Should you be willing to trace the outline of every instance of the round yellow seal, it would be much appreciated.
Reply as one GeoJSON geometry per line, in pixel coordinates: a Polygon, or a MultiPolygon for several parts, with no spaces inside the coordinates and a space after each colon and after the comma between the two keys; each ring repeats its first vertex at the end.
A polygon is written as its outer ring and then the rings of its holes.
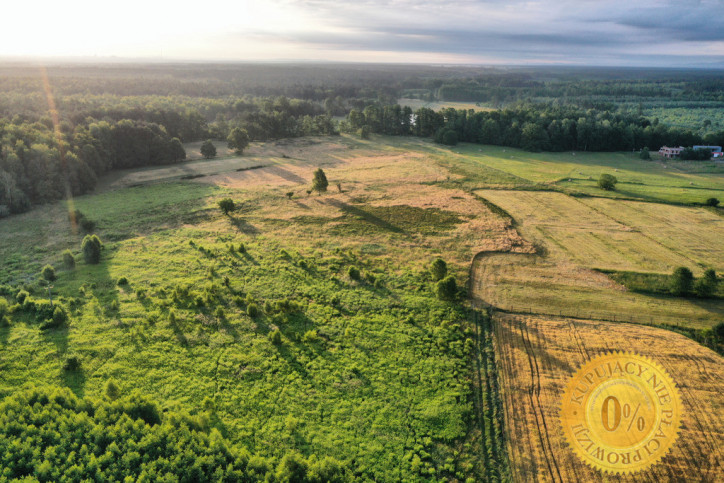
{"type": "Polygon", "coordinates": [[[666,371],[656,362],[646,357],[631,353],[616,352],[598,356],[582,366],[569,382],[564,391],[561,410],[561,420],[564,433],[569,444],[582,461],[594,468],[613,474],[637,472],[656,463],[667,453],[674,443],[680,426],[682,406],[675,383],[666,371]]]}

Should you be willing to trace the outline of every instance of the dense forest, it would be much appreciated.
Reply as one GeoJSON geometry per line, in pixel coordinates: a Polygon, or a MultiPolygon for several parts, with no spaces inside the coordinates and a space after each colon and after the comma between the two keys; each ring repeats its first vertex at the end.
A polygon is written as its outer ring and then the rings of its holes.
{"type": "Polygon", "coordinates": [[[724,83],[716,71],[609,69],[535,69],[397,66],[325,65],[57,65],[46,67],[10,63],[0,68],[0,216],[25,211],[32,205],[92,191],[98,178],[110,170],[173,163],[185,159],[184,143],[211,138],[224,141],[235,128],[247,130],[249,140],[258,141],[309,135],[331,135],[341,131],[432,137],[446,145],[463,141],[551,151],[573,150],[602,151],[657,149],[661,145],[724,144],[718,120],[702,119],[702,129],[675,128],[644,115],[644,109],[695,107],[709,110],[724,106],[724,83]],[[422,108],[415,111],[395,104],[400,96],[439,101],[474,101],[497,109],[491,112],[422,108]]]}
{"type": "Polygon", "coordinates": [[[538,104],[517,105],[506,109],[484,112],[470,110],[447,108],[437,111],[427,108],[420,108],[413,113],[408,107],[402,108],[398,105],[380,106],[369,106],[362,111],[352,110],[341,128],[350,132],[359,131],[393,135],[413,135],[421,137],[434,137],[436,142],[449,145],[464,142],[498,145],[520,148],[530,151],[630,151],[651,147],[657,150],[661,145],[688,146],[697,144],[724,145],[724,131],[703,136],[688,130],[670,127],[656,121],[652,122],[642,116],[617,111],[590,109],[570,105],[538,104]]]}
{"type": "Polygon", "coordinates": [[[122,397],[116,384],[109,380],[104,398],[77,398],[70,389],[54,387],[30,388],[17,392],[0,402],[0,478],[7,480],[28,478],[32,481],[125,481],[129,478],[142,481],[179,481],[188,482],[211,481],[260,481],[331,482],[348,480],[347,473],[339,462],[329,457],[307,459],[296,453],[289,453],[278,461],[262,458],[230,445],[216,429],[210,430],[209,420],[213,415],[213,408],[194,416],[172,412],[161,412],[152,401],[134,394],[122,397]]]}

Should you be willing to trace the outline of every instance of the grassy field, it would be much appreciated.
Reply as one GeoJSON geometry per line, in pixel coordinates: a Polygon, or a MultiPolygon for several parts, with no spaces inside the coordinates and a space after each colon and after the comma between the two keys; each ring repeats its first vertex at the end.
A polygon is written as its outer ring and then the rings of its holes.
{"type": "Polygon", "coordinates": [[[707,209],[672,206],[659,204],[595,198],[576,198],[560,193],[493,190],[478,190],[477,194],[506,210],[519,222],[519,228],[525,236],[545,244],[546,250],[555,258],[566,258],[584,267],[604,269],[669,273],[679,266],[687,266],[699,274],[706,268],[724,271],[724,247],[718,241],[724,238],[724,218],[707,209]]]}
{"type": "Polygon", "coordinates": [[[453,157],[456,170],[467,177],[471,187],[506,187],[510,188],[531,187],[551,189],[603,197],[634,199],[672,203],[702,203],[711,196],[724,200],[724,162],[694,162],[661,160],[641,161],[636,153],[590,153],[586,152],[536,153],[496,146],[462,144],[452,148],[450,153],[453,157]],[[616,191],[604,191],[597,187],[597,180],[602,173],[613,174],[618,180],[616,191]],[[489,175],[498,172],[497,180],[489,175]]]}
{"type": "Polygon", "coordinates": [[[0,395],[7,395],[29,381],[68,386],[77,394],[98,394],[109,377],[117,380],[125,393],[135,390],[158,401],[161,407],[195,413],[214,407],[211,424],[234,443],[266,456],[279,457],[289,451],[332,456],[353,467],[361,480],[478,479],[504,471],[506,455],[491,429],[500,412],[491,410],[497,389],[490,336],[483,335],[463,304],[439,301],[426,268],[434,257],[443,256],[463,286],[472,254],[485,249],[531,251],[512,226],[469,193],[439,185],[441,180],[456,176],[437,165],[438,156],[402,142],[384,143],[341,137],[328,142],[306,139],[253,146],[243,157],[205,175],[206,161],[186,163],[194,178],[170,182],[165,167],[145,179],[122,182],[98,193],[0,220],[0,258],[0,282],[14,286],[3,295],[12,305],[17,288],[27,288],[29,302],[13,310],[10,328],[0,328],[2,350],[0,395]],[[46,305],[47,291],[38,280],[40,268],[47,263],[55,265],[59,279],[53,282],[54,300],[71,314],[68,328],[42,330],[31,307],[46,305]],[[102,263],[88,266],[78,254],[83,233],[69,223],[68,210],[78,209],[98,226],[95,231],[104,242],[102,263]],[[307,195],[313,171],[322,165],[330,181],[329,194],[307,195]],[[215,202],[229,195],[239,208],[229,216],[222,215],[215,202]],[[69,247],[77,256],[76,269],[64,270],[60,252],[69,247]],[[69,355],[79,355],[82,371],[65,371],[60,368],[69,355]],[[236,163],[268,160],[267,167],[239,171],[236,163]],[[359,281],[349,272],[352,266],[361,272],[359,281]]]}
{"type": "Polygon", "coordinates": [[[706,209],[597,198],[574,198],[561,193],[495,190],[478,190],[477,194],[505,210],[513,216],[523,237],[541,247],[546,256],[521,256],[509,254],[491,254],[476,261],[474,268],[480,273],[479,292],[481,299],[503,309],[553,315],[564,315],[701,328],[711,327],[724,318],[724,302],[714,299],[688,299],[629,292],[595,269],[670,275],[677,266],[687,266],[699,277],[706,268],[724,270],[724,252],[718,240],[724,237],[724,219],[706,209]]]}
{"type": "Polygon", "coordinates": [[[724,371],[720,356],[681,335],[660,329],[635,325],[564,318],[499,314],[494,319],[496,345],[502,383],[502,395],[506,416],[508,443],[513,481],[601,481],[601,474],[580,462],[565,442],[559,416],[561,394],[568,380],[582,364],[599,355],[613,350],[632,351],[653,358],[663,366],[675,381],[684,406],[682,428],[671,452],[659,463],[642,474],[610,479],[617,481],[679,481],[685,474],[688,481],[721,481],[724,477],[724,453],[721,443],[724,425],[721,415],[724,405],[720,394],[724,371]]]}

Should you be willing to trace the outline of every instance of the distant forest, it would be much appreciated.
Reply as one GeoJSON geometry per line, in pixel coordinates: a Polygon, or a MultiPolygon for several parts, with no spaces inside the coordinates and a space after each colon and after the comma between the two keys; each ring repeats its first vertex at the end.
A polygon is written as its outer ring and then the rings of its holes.
{"type": "Polygon", "coordinates": [[[606,151],[657,149],[661,145],[724,144],[724,127],[717,131],[717,121],[702,120],[703,130],[674,127],[644,115],[646,109],[724,108],[724,84],[720,71],[558,68],[532,69],[354,65],[230,65],[58,65],[45,67],[7,64],[0,68],[0,216],[24,211],[33,205],[85,193],[94,188],[98,177],[110,170],[173,163],[185,159],[183,143],[207,139],[225,140],[233,128],[244,128],[252,142],[308,135],[333,135],[340,131],[430,137],[441,143],[454,144],[459,141],[503,145],[535,151],[589,150],[606,151]],[[481,112],[447,108],[437,112],[426,107],[414,111],[396,104],[401,97],[435,101],[462,101],[483,104],[496,110],[481,112]]]}

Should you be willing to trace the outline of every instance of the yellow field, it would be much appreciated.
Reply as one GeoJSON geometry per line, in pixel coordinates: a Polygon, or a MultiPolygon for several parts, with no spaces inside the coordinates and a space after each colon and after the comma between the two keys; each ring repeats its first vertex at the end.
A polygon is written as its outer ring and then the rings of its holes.
{"type": "Polygon", "coordinates": [[[672,206],[652,203],[594,198],[574,198],[558,192],[535,192],[496,190],[481,190],[476,193],[509,212],[518,221],[522,236],[542,243],[552,258],[572,261],[583,267],[630,271],[669,273],[679,266],[687,266],[699,276],[706,266],[720,271],[724,269],[724,219],[702,208],[672,206]]]}
{"type": "Polygon", "coordinates": [[[627,477],[607,477],[603,481],[724,481],[724,398],[720,395],[724,384],[724,365],[720,356],[683,336],[664,330],[636,325],[578,320],[565,318],[514,315],[498,313],[494,318],[496,350],[505,410],[509,453],[514,481],[602,481],[602,475],[582,463],[566,444],[559,420],[559,409],[564,386],[580,365],[600,354],[612,351],[631,351],[656,359],[676,381],[684,407],[682,428],[671,452],[660,462],[649,470],[627,477]]]}

